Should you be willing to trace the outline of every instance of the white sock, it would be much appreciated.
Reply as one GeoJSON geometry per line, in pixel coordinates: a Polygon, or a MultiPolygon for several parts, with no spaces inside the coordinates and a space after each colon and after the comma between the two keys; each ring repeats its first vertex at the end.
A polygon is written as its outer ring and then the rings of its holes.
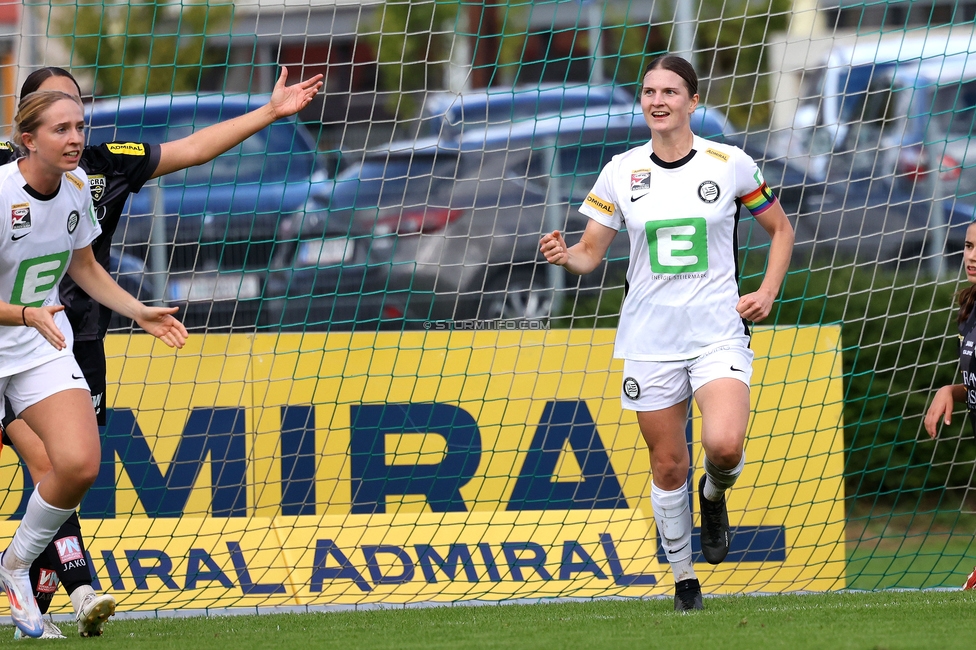
{"type": "Polygon", "coordinates": [[[94,589],[89,585],[79,585],[70,595],[70,598],[76,615],[80,612],[83,602],[88,595],[96,595],[94,589]]]}
{"type": "Polygon", "coordinates": [[[60,527],[73,513],[74,509],[60,509],[49,504],[39,495],[39,490],[35,489],[29,500],[25,514],[8,548],[3,555],[3,565],[9,569],[18,569],[29,568],[33,562],[44,550],[53,539],[60,527]]]}
{"type": "Polygon", "coordinates": [[[673,491],[663,490],[652,483],[651,499],[654,516],[661,542],[671,567],[675,582],[697,578],[693,567],[691,542],[692,532],[692,522],[687,485],[673,491]]]}
{"type": "Polygon", "coordinates": [[[706,455],[704,463],[704,469],[706,476],[706,480],[703,492],[704,497],[710,501],[720,501],[726,491],[734,485],[743,470],[745,462],[745,453],[743,452],[739,462],[734,468],[726,470],[721,469],[711,463],[706,455]]]}

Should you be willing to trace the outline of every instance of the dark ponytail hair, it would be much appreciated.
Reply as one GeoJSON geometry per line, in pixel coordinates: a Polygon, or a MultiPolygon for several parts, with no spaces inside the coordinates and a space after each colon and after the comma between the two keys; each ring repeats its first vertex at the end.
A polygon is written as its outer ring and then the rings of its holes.
{"type": "Polygon", "coordinates": [[[662,69],[670,71],[678,75],[684,81],[691,97],[698,94],[699,83],[697,74],[694,68],[687,60],[675,55],[663,55],[652,60],[645,69],[642,78],[649,72],[656,69],[662,69]]]}
{"type": "Polygon", "coordinates": [[[976,285],[971,285],[959,292],[958,297],[960,307],[960,311],[958,317],[958,323],[962,324],[966,322],[971,314],[976,303],[976,285]]]}
{"type": "Polygon", "coordinates": [[[74,84],[78,91],[78,95],[81,96],[81,90],[79,84],[69,72],[59,67],[50,66],[36,70],[29,75],[22,86],[20,96],[21,100],[28,95],[37,91],[44,81],[52,77],[63,77],[71,80],[74,84]]]}

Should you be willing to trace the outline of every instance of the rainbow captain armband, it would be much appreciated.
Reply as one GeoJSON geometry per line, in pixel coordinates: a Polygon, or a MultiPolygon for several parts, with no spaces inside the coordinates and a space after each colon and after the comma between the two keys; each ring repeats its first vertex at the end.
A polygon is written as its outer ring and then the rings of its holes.
{"type": "Polygon", "coordinates": [[[776,202],[775,196],[764,181],[756,190],[755,190],[742,197],[742,201],[746,207],[753,216],[757,216],[763,213],[776,202]]]}

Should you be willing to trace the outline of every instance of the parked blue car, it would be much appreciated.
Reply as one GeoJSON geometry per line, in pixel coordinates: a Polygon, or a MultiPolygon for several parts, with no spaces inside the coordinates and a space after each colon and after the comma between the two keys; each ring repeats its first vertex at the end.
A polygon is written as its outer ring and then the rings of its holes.
{"type": "Polygon", "coordinates": [[[460,94],[446,93],[431,93],[424,104],[421,117],[420,137],[430,136],[448,139],[457,137],[463,129],[483,129],[488,127],[531,120],[546,116],[572,117],[600,111],[615,115],[634,112],[635,96],[619,87],[582,85],[576,86],[554,85],[501,89],[495,88],[484,91],[460,94]]]}
{"type": "MultiPolygon", "coordinates": [[[[151,185],[132,197],[114,238],[118,252],[144,262],[148,273],[166,273],[165,302],[182,306],[181,313],[188,326],[211,328],[253,326],[280,217],[303,207],[317,184],[326,182],[316,174],[316,145],[308,131],[293,118],[281,119],[211,162],[160,178],[161,197],[151,185]],[[150,255],[150,247],[157,244],[165,248],[163,256],[150,255]],[[153,235],[154,211],[164,230],[153,235]]],[[[87,112],[91,145],[115,140],[158,143],[176,140],[212,124],[241,115],[266,104],[270,96],[179,95],[138,97],[97,101],[87,112]]]]}

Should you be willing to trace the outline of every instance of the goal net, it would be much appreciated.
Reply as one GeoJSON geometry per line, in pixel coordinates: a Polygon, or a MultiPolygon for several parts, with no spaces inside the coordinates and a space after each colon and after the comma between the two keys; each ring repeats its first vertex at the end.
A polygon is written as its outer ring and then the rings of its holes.
{"type": "MultiPolygon", "coordinates": [[[[729,559],[714,568],[700,556],[697,481],[702,469],[701,415],[689,404],[690,501],[695,520],[695,567],[707,594],[960,586],[976,557],[972,544],[973,434],[962,408],[931,442],[921,423],[936,388],[959,381],[955,293],[968,284],[960,270],[965,232],[976,204],[976,176],[968,151],[976,108],[974,3],[822,0],[749,2],[557,1],[503,3],[247,0],[160,3],[1,3],[3,116],[9,129],[25,75],[44,65],[64,66],[78,79],[89,108],[90,143],[169,143],[266,104],[284,67],[290,84],[322,73],[325,87],[307,108],[264,129],[210,162],[151,181],[131,198],[113,239],[112,273],[142,300],[178,306],[192,338],[175,353],[116,316],[106,337],[108,423],[102,434],[102,472],[78,510],[96,589],[114,594],[122,611],[313,608],[364,605],[671,595],[674,589],[650,508],[650,465],[634,412],[621,408],[622,362],[612,357],[629,253],[628,233],[619,233],[599,269],[579,278],[545,263],[537,248],[542,234],[558,229],[574,244],[588,222],[577,210],[610,157],[646,142],[650,133],[636,99],[645,64],[666,51],[686,57],[699,71],[701,100],[691,127],[704,138],[740,147],[755,159],[797,231],[793,262],[771,316],[751,331],[755,358],[745,472],[728,497],[733,536],[729,559]]],[[[0,456],[2,535],[12,537],[34,484],[13,449],[0,456]]],[[[759,288],[770,238],[745,210],[737,225],[740,291],[759,288]]],[[[59,592],[52,611],[71,611],[67,596],[59,592]]]]}

